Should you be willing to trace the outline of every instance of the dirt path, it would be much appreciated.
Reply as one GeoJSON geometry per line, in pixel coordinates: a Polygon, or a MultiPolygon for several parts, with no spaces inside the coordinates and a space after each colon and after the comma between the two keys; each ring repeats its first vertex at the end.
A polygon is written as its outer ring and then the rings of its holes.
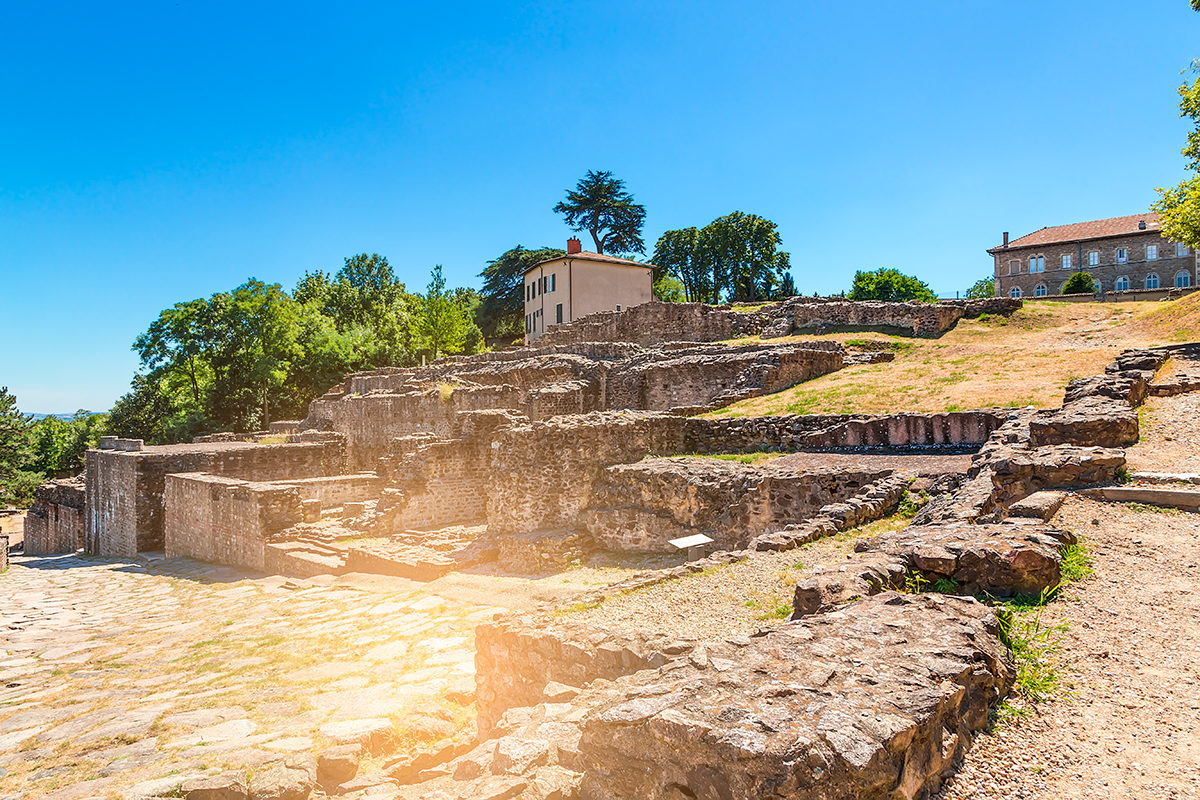
{"type": "Polygon", "coordinates": [[[1200,515],[1139,509],[1071,498],[1054,521],[1083,535],[1094,559],[1095,575],[1071,587],[1064,598],[1045,607],[1044,624],[1067,623],[1060,654],[1068,694],[1042,705],[1038,711],[982,737],[938,800],[1100,798],[1200,798],[1200,515]]]}

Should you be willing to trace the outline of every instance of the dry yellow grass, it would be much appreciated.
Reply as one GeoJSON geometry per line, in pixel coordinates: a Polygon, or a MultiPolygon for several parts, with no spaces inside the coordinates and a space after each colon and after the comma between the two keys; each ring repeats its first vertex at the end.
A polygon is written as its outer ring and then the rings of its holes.
{"type": "Polygon", "coordinates": [[[869,333],[795,337],[791,340],[832,339],[851,345],[862,341],[866,349],[879,349],[878,342],[887,342],[897,352],[893,362],[853,367],[809,381],[778,393],[744,400],[708,416],[745,416],[790,413],[849,413],[940,412],[976,408],[1025,406],[1054,407],[1060,404],[1064,387],[1071,378],[1098,374],[1120,349],[1200,339],[1200,296],[1199,292],[1176,301],[1104,303],[1029,302],[1009,319],[964,320],[939,339],[916,339],[869,333]]]}

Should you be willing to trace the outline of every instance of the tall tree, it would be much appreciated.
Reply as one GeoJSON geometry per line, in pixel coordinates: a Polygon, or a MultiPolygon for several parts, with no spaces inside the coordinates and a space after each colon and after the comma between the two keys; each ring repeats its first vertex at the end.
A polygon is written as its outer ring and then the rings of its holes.
{"type": "Polygon", "coordinates": [[[847,297],[852,300],[872,300],[896,302],[915,300],[923,302],[935,302],[937,297],[926,283],[913,276],[906,275],[893,268],[880,268],[873,271],[856,271],[853,279],[852,288],[847,297]]]}
{"type": "Polygon", "coordinates": [[[982,299],[994,297],[995,293],[995,287],[994,278],[985,278],[977,281],[967,291],[965,296],[969,299],[982,299]]]}
{"type": "Polygon", "coordinates": [[[576,231],[589,231],[598,253],[629,253],[646,253],[641,234],[646,212],[644,206],[636,203],[622,180],[614,178],[611,171],[589,171],[573,190],[568,190],[566,199],[558,203],[553,210],[563,215],[569,226],[576,231]]]}
{"type": "Polygon", "coordinates": [[[717,302],[717,297],[707,257],[707,250],[702,245],[702,239],[699,229],[691,228],[665,231],[656,244],[652,259],[657,267],[678,280],[683,286],[685,298],[689,302],[717,302]]]}
{"type": "MultiPolygon", "coordinates": [[[[1200,175],[1194,175],[1172,188],[1158,188],[1160,198],[1150,207],[1160,215],[1162,233],[1170,239],[1183,243],[1193,248],[1200,248],[1200,175]]],[[[1187,136],[1182,152],[1186,159],[1186,170],[1200,174],[1200,76],[1189,83],[1185,82],[1177,89],[1180,96],[1180,116],[1190,119],[1192,127],[1187,136]]],[[[1191,70],[1194,75],[1200,75],[1200,60],[1193,60],[1191,70]]],[[[1191,0],[1191,8],[1200,12],[1200,0],[1191,0]]]]}
{"type": "Polygon", "coordinates": [[[432,272],[430,282],[424,295],[419,297],[415,323],[419,347],[434,359],[450,354],[475,351],[482,345],[482,338],[463,299],[451,292],[447,292],[441,265],[436,265],[432,272]]]}
{"type": "Polygon", "coordinates": [[[31,418],[21,413],[17,406],[15,396],[5,387],[0,387],[0,504],[26,506],[32,502],[33,491],[42,480],[42,474],[29,469],[32,453],[30,439],[31,418]]]}
{"type": "Polygon", "coordinates": [[[488,263],[480,274],[483,279],[483,287],[480,293],[481,300],[475,315],[475,319],[484,336],[491,338],[510,338],[515,341],[523,336],[524,289],[523,278],[526,271],[537,263],[564,255],[564,251],[554,248],[526,249],[518,245],[488,263]]]}
{"type": "Polygon", "coordinates": [[[720,302],[724,299],[740,301],[771,299],[794,294],[794,284],[789,273],[790,255],[780,249],[782,242],[776,223],[757,215],[735,211],[712,222],[702,229],[688,228],[664,232],[656,245],[653,259],[656,265],[680,281],[688,301],[720,302]]]}

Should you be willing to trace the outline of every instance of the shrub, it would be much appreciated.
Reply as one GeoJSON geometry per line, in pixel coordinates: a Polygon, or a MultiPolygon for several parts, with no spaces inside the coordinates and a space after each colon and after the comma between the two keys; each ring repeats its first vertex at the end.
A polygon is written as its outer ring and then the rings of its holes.
{"type": "Polygon", "coordinates": [[[1071,294],[1094,293],[1097,291],[1097,286],[1094,278],[1088,272],[1076,272],[1069,277],[1062,290],[1063,294],[1071,294]]]}

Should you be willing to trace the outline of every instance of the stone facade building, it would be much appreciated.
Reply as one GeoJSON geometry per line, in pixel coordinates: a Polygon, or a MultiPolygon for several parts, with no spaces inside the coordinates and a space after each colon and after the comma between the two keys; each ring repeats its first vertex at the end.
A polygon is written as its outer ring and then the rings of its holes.
{"type": "Polygon", "coordinates": [[[993,256],[996,295],[1008,297],[1037,297],[1060,294],[1067,279],[1076,272],[1085,271],[1096,280],[1101,294],[1191,288],[1197,284],[1196,254],[1185,245],[1171,241],[1162,235],[1159,217],[1153,213],[1141,214],[1044,228],[1009,242],[1007,231],[1002,244],[986,251],[993,256]]]}
{"type": "Polygon", "coordinates": [[[652,280],[653,266],[605,254],[582,251],[580,241],[574,237],[568,241],[567,255],[535,264],[524,274],[525,322],[526,344],[538,339],[549,326],[572,322],[584,316],[603,311],[619,311],[653,301],[652,280]]]}

